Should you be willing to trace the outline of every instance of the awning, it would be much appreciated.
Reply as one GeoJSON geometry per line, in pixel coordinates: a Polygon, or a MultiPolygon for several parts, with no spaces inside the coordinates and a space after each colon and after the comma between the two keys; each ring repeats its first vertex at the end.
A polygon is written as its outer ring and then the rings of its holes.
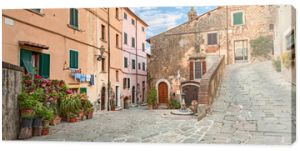
{"type": "Polygon", "coordinates": [[[41,44],[36,43],[28,41],[19,41],[19,43],[18,41],[19,45],[28,46],[34,47],[42,49],[49,49],[49,46],[48,46],[41,44]]]}

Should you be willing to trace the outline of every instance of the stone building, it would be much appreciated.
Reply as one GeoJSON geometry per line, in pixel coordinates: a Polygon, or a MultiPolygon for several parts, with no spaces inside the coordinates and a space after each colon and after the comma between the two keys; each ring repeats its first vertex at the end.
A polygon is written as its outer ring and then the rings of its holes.
{"type": "Polygon", "coordinates": [[[168,103],[171,98],[181,99],[181,92],[185,91],[190,93],[185,95],[190,97],[189,103],[193,100],[198,100],[199,83],[203,74],[210,68],[213,63],[219,56],[224,55],[226,64],[231,64],[239,62],[250,62],[252,59],[250,41],[261,36],[273,36],[274,20],[274,16],[275,6],[226,6],[218,7],[210,11],[199,16],[195,17],[195,12],[193,8],[188,14],[188,21],[167,31],[150,38],[148,40],[151,45],[151,57],[149,63],[149,74],[153,79],[151,86],[156,87],[158,94],[157,100],[159,104],[168,103]],[[197,57],[206,54],[206,58],[203,62],[200,58],[195,58],[195,53],[197,57]],[[182,84],[185,84],[187,90],[184,90],[182,84]],[[189,85],[184,81],[190,81],[189,85]]]}

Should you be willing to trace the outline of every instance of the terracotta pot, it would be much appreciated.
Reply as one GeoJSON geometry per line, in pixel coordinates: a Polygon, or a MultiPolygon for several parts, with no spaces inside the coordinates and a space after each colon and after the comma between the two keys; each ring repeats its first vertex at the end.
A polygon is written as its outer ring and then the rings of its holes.
{"type": "Polygon", "coordinates": [[[22,118],[26,118],[33,117],[33,112],[34,114],[33,109],[21,109],[20,112],[22,118]]]}
{"type": "Polygon", "coordinates": [[[77,117],[72,117],[71,119],[70,117],[68,121],[72,123],[77,122],[77,117]]]}
{"type": "Polygon", "coordinates": [[[49,133],[49,128],[43,128],[41,134],[44,135],[48,135],[49,133]]]}
{"type": "Polygon", "coordinates": [[[83,120],[84,114],[83,110],[81,110],[78,115],[79,119],[82,120],[83,120]]]}
{"type": "Polygon", "coordinates": [[[93,111],[91,111],[87,113],[86,118],[88,119],[92,119],[93,117],[93,111]]]}

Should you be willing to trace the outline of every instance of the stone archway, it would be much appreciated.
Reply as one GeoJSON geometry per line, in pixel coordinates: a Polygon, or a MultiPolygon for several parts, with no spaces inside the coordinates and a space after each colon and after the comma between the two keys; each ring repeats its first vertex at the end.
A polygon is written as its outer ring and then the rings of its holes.
{"type": "Polygon", "coordinates": [[[196,81],[186,81],[182,83],[181,84],[181,91],[184,95],[184,98],[186,106],[189,107],[191,104],[193,100],[194,100],[198,101],[199,93],[200,83],[196,81]]]}
{"type": "Polygon", "coordinates": [[[170,98],[170,94],[171,88],[170,83],[165,79],[162,79],[158,80],[156,84],[157,98],[157,103],[162,104],[167,104],[170,98]]]}

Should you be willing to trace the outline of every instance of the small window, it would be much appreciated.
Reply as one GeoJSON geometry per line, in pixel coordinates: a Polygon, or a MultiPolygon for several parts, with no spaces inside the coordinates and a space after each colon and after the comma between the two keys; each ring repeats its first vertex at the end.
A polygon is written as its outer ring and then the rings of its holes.
{"type": "Polygon", "coordinates": [[[74,27],[78,28],[78,10],[74,8],[71,8],[70,11],[70,25],[74,27]]]}
{"type": "Polygon", "coordinates": [[[134,59],[132,59],[132,69],[136,69],[136,63],[134,59]]]}
{"type": "Polygon", "coordinates": [[[132,43],[131,45],[134,49],[135,45],[135,39],[136,38],[132,37],[132,43]]]}
{"type": "Polygon", "coordinates": [[[127,33],[124,33],[124,44],[126,44],[127,46],[128,42],[128,37],[127,33]]]}
{"type": "Polygon", "coordinates": [[[195,79],[200,79],[201,77],[201,62],[197,61],[196,63],[195,61],[194,71],[195,77],[194,75],[195,79]]]}
{"type": "Polygon", "coordinates": [[[130,87],[130,78],[127,78],[127,82],[128,80],[127,84],[128,88],[127,86],[128,90],[130,87]]]}
{"type": "Polygon", "coordinates": [[[141,64],[139,62],[138,64],[138,68],[140,71],[141,67],[141,64]]]}
{"type": "Polygon", "coordinates": [[[119,72],[120,71],[116,70],[116,80],[118,83],[119,79],[119,72]]]}
{"type": "Polygon", "coordinates": [[[131,21],[132,25],[135,25],[135,20],[133,18],[131,21]]]}
{"type": "Polygon", "coordinates": [[[126,57],[124,57],[124,68],[128,68],[128,58],[126,57]]]}
{"type": "Polygon", "coordinates": [[[142,27],[142,32],[144,32],[144,27],[142,27]]]}
{"type": "Polygon", "coordinates": [[[128,14],[124,13],[124,19],[128,20],[127,19],[127,15],[128,14]]]}
{"type": "Polygon", "coordinates": [[[78,52],[73,50],[70,50],[69,53],[70,57],[69,55],[70,64],[69,62],[70,69],[71,68],[77,69],[78,67],[78,52]]]}
{"type": "Polygon", "coordinates": [[[145,43],[142,43],[142,51],[145,52],[145,43]]]}
{"type": "Polygon", "coordinates": [[[217,33],[208,33],[207,36],[207,44],[210,45],[214,45],[218,44],[217,39],[217,33]]]}
{"type": "Polygon", "coordinates": [[[118,20],[119,18],[119,10],[120,9],[116,8],[116,16],[115,16],[118,20]]]}
{"type": "Polygon", "coordinates": [[[101,39],[104,40],[105,40],[105,27],[102,23],[101,28],[101,39]]]}
{"type": "Polygon", "coordinates": [[[244,19],[243,12],[235,12],[237,13],[233,13],[233,25],[243,25],[244,23],[244,19]]]}
{"type": "Polygon", "coordinates": [[[120,35],[116,34],[116,47],[119,48],[119,36],[120,35]]]}
{"type": "Polygon", "coordinates": [[[144,63],[143,61],[142,66],[142,70],[145,71],[146,71],[145,61],[144,63]]]}
{"type": "Polygon", "coordinates": [[[101,71],[104,72],[105,70],[105,58],[103,58],[101,67],[101,71]]]}

